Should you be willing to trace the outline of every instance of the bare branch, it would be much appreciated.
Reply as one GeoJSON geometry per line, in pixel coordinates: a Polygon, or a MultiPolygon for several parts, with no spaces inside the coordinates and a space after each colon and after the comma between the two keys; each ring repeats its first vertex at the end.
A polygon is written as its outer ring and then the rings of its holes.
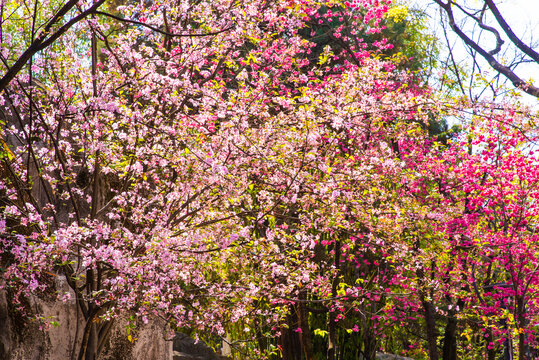
{"type": "Polygon", "coordinates": [[[478,53],[487,61],[489,65],[512,82],[514,86],[531,95],[539,98],[539,88],[533,85],[528,83],[522,79],[510,68],[501,64],[501,63],[496,60],[492,54],[488,52],[473,40],[466,35],[456,24],[452,8],[453,2],[444,3],[442,0],[432,0],[444,10],[447,15],[450,27],[465,43],[465,44],[478,53]]]}
{"type": "Polygon", "coordinates": [[[196,37],[213,36],[227,31],[233,28],[232,25],[226,28],[214,32],[202,33],[189,33],[185,34],[171,33],[167,31],[164,31],[155,27],[142,22],[137,21],[120,17],[112,14],[100,11],[96,11],[95,14],[106,16],[122,22],[128,23],[145,27],[151,30],[159,33],[166,36],[173,37],[196,37]]]}
{"type": "MultiPolygon", "coordinates": [[[[501,47],[504,43],[504,42],[496,28],[484,24],[482,20],[482,16],[478,17],[472,14],[467,11],[461,6],[453,1],[449,2],[458,8],[465,14],[475,20],[479,26],[481,28],[491,33],[495,36],[496,40],[496,45],[494,49],[488,52],[491,55],[495,55],[501,51],[501,47]]],[[[484,9],[481,12],[483,15],[484,9]]]]}
{"type": "Polygon", "coordinates": [[[62,7],[47,24],[44,29],[38,32],[37,36],[19,58],[14,65],[10,67],[0,81],[0,91],[1,93],[23,68],[26,64],[35,54],[49,46],[66,32],[74,25],[95,12],[106,0],[98,0],[92,6],[69,21],[49,36],[49,33],[52,27],[68,12],[75,7],[78,1],[76,0],[71,0],[62,7]]]}
{"type": "Polygon", "coordinates": [[[531,58],[536,62],[539,63],[539,54],[521,41],[514,33],[511,28],[502,16],[498,9],[492,0],[484,0],[499,24],[503,30],[512,42],[523,52],[531,58]]]}

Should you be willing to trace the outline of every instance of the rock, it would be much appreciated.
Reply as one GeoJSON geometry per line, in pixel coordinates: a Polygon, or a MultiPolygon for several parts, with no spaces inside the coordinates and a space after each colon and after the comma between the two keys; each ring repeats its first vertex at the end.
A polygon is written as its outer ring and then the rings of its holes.
{"type": "Polygon", "coordinates": [[[198,342],[194,339],[185,334],[181,333],[177,333],[173,340],[173,360],[218,360],[222,358],[218,355],[209,347],[203,342],[199,340],[198,342]]]}
{"type": "Polygon", "coordinates": [[[203,360],[207,358],[200,356],[195,356],[188,354],[180,352],[174,351],[173,354],[173,360],[203,360]]]}
{"type": "MultiPolygon", "coordinates": [[[[47,331],[41,330],[38,322],[30,320],[15,313],[8,293],[3,288],[0,292],[0,360],[65,360],[77,357],[84,327],[84,319],[74,300],[64,302],[34,297],[28,299],[29,307],[45,318],[52,319],[57,322],[57,326],[51,328],[47,331]]],[[[125,313],[115,320],[106,344],[97,360],[169,360],[173,359],[172,342],[165,339],[164,334],[166,323],[163,319],[149,317],[148,323],[137,322],[136,331],[136,340],[133,344],[128,340],[126,331],[131,313],[125,313]]],[[[69,292],[66,282],[58,278],[57,289],[62,292],[69,292]]],[[[76,298],[71,292],[71,299],[76,298]]]]}
{"type": "Polygon", "coordinates": [[[414,359],[393,354],[389,354],[377,352],[376,355],[376,360],[414,360],[414,359]]]}

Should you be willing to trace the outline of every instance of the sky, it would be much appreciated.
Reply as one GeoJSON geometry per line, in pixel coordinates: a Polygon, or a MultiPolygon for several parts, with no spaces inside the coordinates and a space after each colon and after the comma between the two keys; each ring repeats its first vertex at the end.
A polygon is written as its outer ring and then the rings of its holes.
{"type": "MultiPolygon", "coordinates": [[[[527,44],[532,46],[535,50],[539,51],[539,0],[497,0],[496,4],[502,14],[514,32],[518,36],[527,44]]],[[[438,6],[431,0],[409,0],[412,6],[426,10],[431,20],[430,27],[440,39],[444,39],[440,22],[440,15],[438,6]]],[[[516,71],[517,75],[526,80],[533,79],[536,85],[539,86],[539,64],[523,64],[518,66],[516,71]]],[[[454,46],[454,53],[458,60],[465,62],[469,62],[470,58],[461,40],[452,34],[450,41],[454,46]]],[[[522,102],[530,105],[536,107],[539,102],[534,97],[524,94],[522,97],[522,102]]],[[[471,6],[480,7],[484,0],[459,0],[459,4],[468,4],[471,6]]],[[[486,34],[481,40],[481,44],[488,44],[486,47],[492,49],[489,44],[494,44],[494,36],[486,34]]],[[[494,71],[484,61],[481,65],[483,69],[488,70],[494,75],[494,71]]],[[[507,44],[510,40],[505,37],[507,44]]]]}

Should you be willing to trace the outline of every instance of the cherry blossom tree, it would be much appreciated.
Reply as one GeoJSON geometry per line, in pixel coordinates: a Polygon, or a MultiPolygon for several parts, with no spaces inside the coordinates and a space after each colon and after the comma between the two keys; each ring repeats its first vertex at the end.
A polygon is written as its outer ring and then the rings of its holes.
{"type": "MultiPolygon", "coordinates": [[[[75,19],[95,8],[46,46],[42,46],[16,71],[16,62],[6,61],[3,106],[0,247],[4,285],[22,314],[26,296],[74,297],[86,321],[78,359],[96,359],[103,348],[114,319],[126,311],[145,321],[151,316],[163,317],[174,329],[185,328],[227,340],[241,358],[315,358],[316,353],[333,360],[344,353],[373,359],[377,350],[396,348],[387,338],[400,333],[403,324],[412,324],[423,336],[414,351],[438,358],[438,330],[445,325],[443,359],[464,348],[456,339],[480,328],[492,341],[473,343],[491,355],[517,341],[520,359],[536,348],[537,251],[535,245],[535,158],[530,147],[536,139],[530,117],[510,108],[481,107],[460,139],[432,135],[432,123],[449,116],[462,116],[467,105],[440,98],[395,59],[381,59],[392,46],[382,35],[389,1],[223,1],[126,3],[115,10],[88,3],[66,11],[75,19]],[[315,38],[322,29],[340,45],[320,47],[315,38]],[[55,293],[55,279],[66,279],[71,292],[55,293]]],[[[26,7],[31,19],[39,19],[35,7],[26,7]]],[[[8,17],[2,29],[16,27],[8,17]]],[[[24,58],[24,51],[8,59],[24,58]]]]}

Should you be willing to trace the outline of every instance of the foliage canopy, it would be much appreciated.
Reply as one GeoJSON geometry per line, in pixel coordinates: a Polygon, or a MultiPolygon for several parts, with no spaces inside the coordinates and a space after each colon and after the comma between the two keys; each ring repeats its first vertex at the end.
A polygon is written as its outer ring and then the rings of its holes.
{"type": "Polygon", "coordinates": [[[58,299],[74,296],[86,322],[78,358],[92,360],[100,354],[110,321],[129,311],[142,321],[153,315],[165,318],[173,329],[187,328],[211,339],[226,338],[233,346],[235,358],[373,358],[378,350],[426,358],[462,359],[484,356],[490,359],[511,349],[522,359],[537,356],[539,270],[537,227],[538,163],[534,148],[537,135],[532,116],[507,104],[469,104],[439,97],[417,73],[430,57],[423,47],[412,55],[407,47],[418,41],[419,28],[404,29],[406,9],[375,0],[180,1],[127,2],[116,9],[102,1],[5,3],[2,16],[3,58],[0,205],[0,254],[3,285],[20,312],[24,312],[24,297],[54,294],[55,279],[65,279],[72,290],[58,299]],[[461,119],[462,133],[442,133],[444,119],[461,119]]]}

